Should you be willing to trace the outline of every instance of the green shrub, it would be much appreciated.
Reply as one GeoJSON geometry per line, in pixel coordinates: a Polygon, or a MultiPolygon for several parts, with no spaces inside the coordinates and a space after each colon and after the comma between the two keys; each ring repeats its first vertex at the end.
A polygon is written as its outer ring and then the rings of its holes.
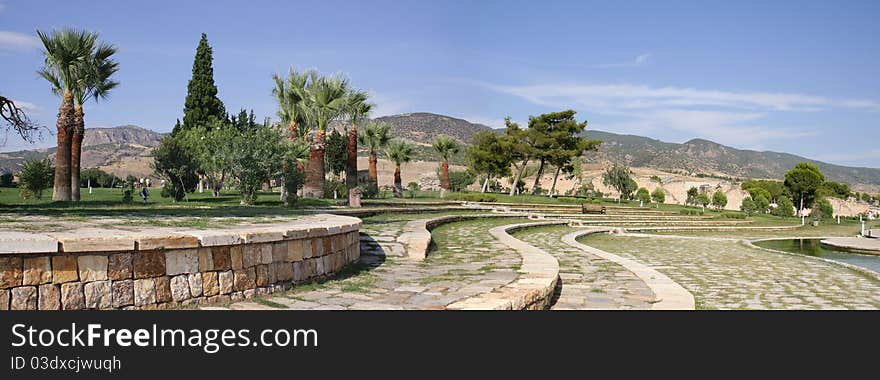
{"type": "Polygon", "coordinates": [[[455,193],[447,195],[447,199],[455,201],[480,202],[497,202],[498,198],[494,194],[474,193],[455,193]]]}
{"type": "Polygon", "coordinates": [[[20,171],[18,174],[19,180],[20,194],[23,199],[42,199],[43,190],[52,186],[54,181],[54,168],[50,163],[48,159],[42,160],[30,160],[24,162],[20,171]]]}
{"type": "Polygon", "coordinates": [[[695,216],[699,215],[700,216],[704,215],[704,214],[703,210],[689,209],[683,209],[678,212],[682,215],[695,216]]]}
{"type": "Polygon", "coordinates": [[[721,214],[724,218],[731,219],[746,219],[746,214],[742,213],[730,212],[725,212],[721,214]]]}

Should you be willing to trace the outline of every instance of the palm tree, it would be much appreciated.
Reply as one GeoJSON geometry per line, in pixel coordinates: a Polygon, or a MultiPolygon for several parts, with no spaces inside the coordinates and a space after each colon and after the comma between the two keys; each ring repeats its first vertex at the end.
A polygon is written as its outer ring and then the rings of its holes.
{"type": "Polygon", "coordinates": [[[305,90],[308,84],[309,78],[313,76],[311,71],[307,71],[299,72],[291,68],[286,79],[276,74],[272,75],[276,85],[272,92],[279,106],[278,115],[281,120],[287,127],[287,133],[289,138],[294,139],[298,139],[304,136],[308,130],[299,126],[307,123],[305,119],[308,115],[305,103],[305,99],[306,95],[305,90]]]}
{"type": "Polygon", "coordinates": [[[410,162],[412,158],[414,146],[402,141],[393,141],[388,147],[385,152],[388,159],[394,162],[395,166],[393,188],[393,195],[395,198],[399,198],[403,197],[403,191],[401,175],[401,164],[410,162]]]}
{"type": "Polygon", "coordinates": [[[378,189],[377,162],[377,152],[392,139],[389,132],[390,126],[386,123],[375,121],[371,121],[366,127],[362,134],[358,135],[358,143],[368,148],[369,152],[369,172],[370,184],[374,189],[378,189]]]}
{"type": "Polygon", "coordinates": [[[353,90],[347,95],[345,111],[351,124],[348,130],[347,163],[346,161],[346,183],[348,190],[357,187],[357,160],[358,138],[357,124],[368,116],[374,105],[367,102],[368,95],[365,91],[353,90]]]}
{"type": "Polygon", "coordinates": [[[74,100],[75,90],[79,87],[78,74],[83,72],[83,66],[92,59],[97,34],[75,29],[54,30],[49,34],[36,31],[43,45],[44,67],[37,72],[52,85],[54,94],[60,95],[62,99],[56,124],[57,132],[57,145],[55,163],[55,173],[53,191],[53,200],[60,201],[71,201],[71,167],[72,131],[75,119],[74,100]]]}
{"type": "Polygon", "coordinates": [[[303,190],[303,195],[308,198],[322,198],[324,194],[324,183],[325,179],[324,168],[324,145],[326,132],[329,122],[337,117],[343,112],[348,91],[348,80],[342,76],[328,77],[319,77],[316,72],[312,72],[309,79],[310,83],[305,91],[305,98],[310,120],[315,128],[315,132],[310,149],[309,160],[306,171],[306,179],[303,190]]]}
{"type": "Polygon", "coordinates": [[[458,142],[449,136],[441,135],[436,138],[432,145],[435,150],[440,154],[442,162],[441,167],[441,187],[447,191],[451,189],[451,185],[449,177],[449,166],[448,162],[451,157],[459,152],[460,148],[458,142]]]}

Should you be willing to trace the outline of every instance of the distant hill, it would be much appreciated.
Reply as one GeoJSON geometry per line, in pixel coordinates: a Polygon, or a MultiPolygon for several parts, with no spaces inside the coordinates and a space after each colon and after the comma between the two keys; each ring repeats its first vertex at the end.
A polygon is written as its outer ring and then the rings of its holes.
{"type": "MultiPolygon", "coordinates": [[[[589,161],[596,163],[622,163],[632,167],[642,167],[683,174],[741,178],[757,178],[782,179],[785,172],[799,162],[812,162],[819,166],[828,179],[855,185],[880,185],[880,169],[840,166],[817,161],[790,154],[737,149],[702,139],[694,139],[682,144],[665,142],[645,137],[589,130],[584,133],[589,138],[604,141],[597,154],[588,155],[589,161]]],[[[121,176],[129,175],[145,176],[153,172],[150,168],[152,150],[162,140],[163,134],[131,125],[118,127],[87,129],[84,140],[83,167],[98,167],[121,176]]],[[[391,124],[391,135],[421,144],[416,151],[416,160],[438,161],[436,153],[428,146],[438,135],[447,135],[468,144],[474,132],[492,128],[461,119],[429,113],[411,113],[381,117],[376,119],[391,124]]],[[[25,159],[53,157],[55,148],[0,153],[0,172],[16,172],[25,159]]],[[[451,160],[456,164],[465,163],[463,150],[451,160]]]]}
{"type": "Polygon", "coordinates": [[[472,134],[481,130],[489,130],[493,128],[480,124],[472,123],[465,120],[431,113],[409,113],[382,117],[374,119],[390,124],[393,136],[425,144],[431,144],[438,135],[447,135],[463,143],[470,143],[472,134]]]}
{"type": "Polygon", "coordinates": [[[648,167],[666,171],[679,172],[695,175],[701,174],[741,178],[755,178],[782,179],[787,171],[799,162],[810,162],[818,165],[825,175],[827,179],[852,184],[880,185],[880,169],[876,168],[846,167],[822,162],[787,153],[754,151],[737,149],[702,139],[694,139],[682,144],[665,142],[640,136],[617,134],[599,131],[589,130],[584,133],[589,138],[604,141],[597,155],[592,155],[591,160],[624,163],[633,167],[648,167]]]}

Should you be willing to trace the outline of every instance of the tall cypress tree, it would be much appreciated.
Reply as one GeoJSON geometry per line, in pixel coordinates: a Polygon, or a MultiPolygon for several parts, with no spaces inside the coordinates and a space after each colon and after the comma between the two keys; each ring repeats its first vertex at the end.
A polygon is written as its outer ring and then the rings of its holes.
{"type": "Polygon", "coordinates": [[[212,55],[212,49],[208,43],[206,34],[202,33],[196,53],[192,71],[192,77],[188,84],[188,91],[185,102],[183,123],[179,129],[185,130],[201,125],[210,126],[212,120],[224,120],[226,113],[223,103],[217,96],[218,91],[213,78],[212,55]]]}

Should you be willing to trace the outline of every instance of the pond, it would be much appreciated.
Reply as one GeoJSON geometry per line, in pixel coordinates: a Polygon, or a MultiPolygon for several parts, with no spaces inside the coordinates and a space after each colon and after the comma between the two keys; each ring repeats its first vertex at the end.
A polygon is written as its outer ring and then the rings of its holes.
{"type": "Polygon", "coordinates": [[[822,245],[819,239],[789,239],[787,240],[771,240],[754,242],[755,245],[760,247],[824,258],[842,262],[858,266],[872,270],[876,272],[880,272],[880,255],[874,255],[854,253],[845,250],[822,245]]]}

